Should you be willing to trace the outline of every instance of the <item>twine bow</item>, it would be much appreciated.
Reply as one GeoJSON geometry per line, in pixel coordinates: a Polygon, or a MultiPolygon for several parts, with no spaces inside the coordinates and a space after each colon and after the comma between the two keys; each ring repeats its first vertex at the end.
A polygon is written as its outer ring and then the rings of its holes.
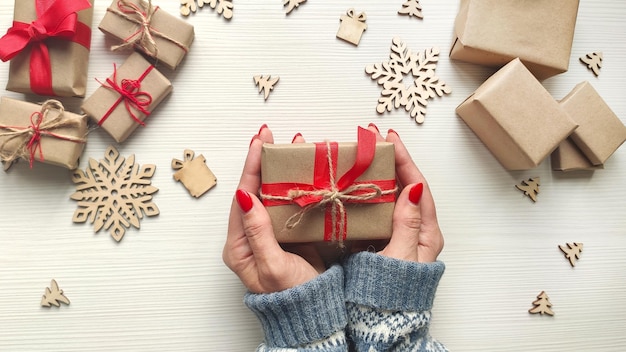
{"type": "Polygon", "coordinates": [[[172,162],[171,166],[174,170],[178,170],[182,169],[185,165],[193,160],[195,154],[193,150],[186,149],[184,152],[184,161],[179,160],[177,159],[173,159],[172,162]]]}
{"type": "Polygon", "coordinates": [[[350,8],[347,12],[347,16],[351,18],[355,19],[361,22],[365,22],[367,18],[365,13],[363,12],[359,13],[358,16],[355,17],[355,12],[354,8],[350,8]]]}
{"type": "Polygon", "coordinates": [[[118,0],[116,9],[110,7],[106,10],[140,26],[137,31],[124,40],[123,44],[112,46],[111,50],[117,50],[125,48],[129,46],[137,46],[151,56],[156,57],[158,53],[158,47],[154,37],[158,37],[166,40],[181,48],[183,51],[188,52],[189,48],[184,44],[179,42],[151,26],[152,18],[154,14],[160,8],[157,6],[153,8],[151,0],[141,2],[141,7],[127,0],[118,0]]]}
{"type": "Polygon", "coordinates": [[[55,138],[78,143],[84,143],[87,141],[83,138],[76,138],[51,132],[51,130],[68,127],[74,127],[80,122],[76,120],[64,119],[64,107],[58,100],[47,100],[41,107],[40,111],[33,112],[30,117],[30,123],[29,127],[0,125],[0,129],[8,130],[8,132],[0,133],[0,138],[4,137],[8,137],[0,146],[0,156],[3,162],[8,164],[7,169],[15,160],[28,156],[30,168],[32,168],[36,155],[39,154],[40,161],[44,161],[43,151],[41,145],[41,138],[45,136],[50,136],[55,138]],[[3,151],[6,144],[15,139],[20,137],[24,138],[24,142],[9,155],[5,155],[3,151]],[[57,116],[51,119],[46,119],[47,115],[52,111],[58,111],[57,116]]]}
{"type": "Polygon", "coordinates": [[[115,64],[114,65],[113,79],[107,78],[106,80],[106,84],[97,80],[103,87],[117,92],[120,96],[118,99],[97,124],[102,125],[120,103],[123,101],[126,109],[132,119],[142,126],[146,124],[134,114],[133,108],[146,115],[150,115],[150,111],[145,108],[152,103],[152,97],[149,93],[140,90],[142,81],[155,66],[150,65],[139,78],[135,80],[131,79],[122,79],[119,85],[117,82],[117,68],[115,64]]]}

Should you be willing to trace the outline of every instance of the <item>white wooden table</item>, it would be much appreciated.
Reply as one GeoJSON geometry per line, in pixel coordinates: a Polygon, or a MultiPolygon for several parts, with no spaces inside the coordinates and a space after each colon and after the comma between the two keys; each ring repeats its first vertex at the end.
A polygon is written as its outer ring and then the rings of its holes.
{"type": "MultiPolygon", "coordinates": [[[[154,198],[162,214],[142,221],[140,230],[130,230],[119,244],[105,232],[94,234],[89,224],[75,224],[70,221],[77,204],[68,197],[75,190],[67,170],[37,163],[32,171],[22,162],[0,177],[0,351],[252,351],[262,339],[259,323],[242,303],[243,285],[222,263],[221,253],[226,233],[228,212],[251,137],[264,122],[272,128],[277,142],[288,143],[297,131],[310,141],[355,139],[356,126],[375,122],[383,132],[390,128],[397,130],[432,186],[447,244],[439,258],[448,266],[437,293],[431,332],[453,351],[626,351],[626,148],[621,148],[599,172],[563,174],[551,171],[548,160],[532,171],[506,172],[453,110],[494,71],[447,58],[452,38],[452,26],[458,7],[458,0],[422,0],[424,21],[396,15],[403,1],[308,1],[286,17],[280,0],[236,0],[233,19],[228,22],[206,7],[186,20],[195,25],[196,39],[188,56],[177,72],[164,71],[174,84],[174,92],[130,139],[117,147],[124,157],[134,153],[139,164],[157,164],[153,184],[161,189],[154,198]],[[417,126],[402,109],[379,117],[374,109],[381,89],[363,72],[366,65],[387,60],[393,36],[400,36],[415,51],[438,45],[443,52],[436,73],[452,87],[453,94],[429,101],[426,123],[417,126]],[[218,186],[198,200],[172,179],[171,159],[181,157],[187,147],[203,155],[218,178],[218,186]],[[366,12],[368,28],[357,48],[335,38],[340,16],[350,7],[366,12]],[[53,277],[71,300],[71,305],[50,309],[39,307],[41,296],[53,277]],[[261,74],[280,75],[280,81],[267,101],[258,94],[251,77],[261,74]],[[552,317],[527,314],[533,300],[543,289],[549,294],[556,315],[552,317]],[[541,176],[541,192],[535,205],[513,186],[531,176],[541,176]],[[573,270],[556,245],[577,241],[584,243],[584,253],[573,270]]],[[[561,99],[575,84],[588,79],[618,116],[626,122],[626,22],[626,1],[581,1],[569,71],[543,82],[554,98],[561,99]],[[604,52],[604,66],[598,79],[577,60],[592,51],[604,52]]],[[[98,0],[95,6],[93,41],[89,67],[88,95],[99,86],[94,79],[110,75],[113,62],[122,63],[126,54],[110,53],[103,34],[96,29],[110,1],[98,0]]],[[[86,169],[88,158],[101,159],[107,146],[115,143],[103,130],[92,131],[79,168],[86,169]]],[[[0,3],[0,31],[4,32],[12,23],[13,3],[7,0],[0,3]]],[[[155,3],[170,13],[178,15],[178,1],[165,0],[155,3]]],[[[0,64],[0,86],[4,87],[8,77],[8,62],[0,64]]],[[[38,102],[42,98],[3,91],[2,95],[38,102]]],[[[81,99],[62,99],[69,109],[77,112],[81,99]]]]}

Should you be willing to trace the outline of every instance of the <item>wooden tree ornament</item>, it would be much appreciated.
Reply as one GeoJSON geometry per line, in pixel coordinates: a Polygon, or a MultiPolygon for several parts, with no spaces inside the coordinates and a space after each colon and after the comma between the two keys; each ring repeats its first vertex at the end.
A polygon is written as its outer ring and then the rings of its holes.
{"type": "Polygon", "coordinates": [[[422,9],[421,5],[418,0],[409,0],[404,3],[403,2],[402,9],[398,10],[398,14],[403,15],[416,17],[420,19],[423,19],[422,9]]]}
{"type": "Polygon", "coordinates": [[[558,248],[564,253],[565,257],[565,258],[569,260],[571,266],[574,267],[576,262],[579,258],[583,248],[583,244],[581,243],[566,243],[566,245],[565,246],[559,245],[558,248]]]}
{"type": "Polygon", "coordinates": [[[261,75],[262,76],[254,76],[253,79],[255,84],[258,88],[259,95],[262,91],[264,94],[264,99],[267,100],[271,91],[274,89],[275,84],[279,81],[280,77],[271,78],[271,75],[266,77],[261,75]]]}
{"type": "Polygon", "coordinates": [[[366,14],[362,12],[357,15],[352,7],[347,11],[346,15],[342,15],[340,18],[340,26],[338,31],[335,37],[339,38],[356,46],[358,46],[363,33],[367,28],[367,24],[365,24],[366,18],[367,20],[366,14]]]}
{"type": "Polygon", "coordinates": [[[172,169],[177,170],[173,176],[175,180],[182,183],[192,196],[197,198],[201,196],[216,185],[217,180],[214,174],[206,165],[206,160],[203,155],[200,155],[194,159],[194,151],[188,149],[184,151],[184,160],[172,159],[172,169]]]}
{"type": "Polygon", "coordinates": [[[110,145],[105,152],[105,158],[99,161],[89,159],[89,166],[85,171],[75,170],[72,175],[72,180],[76,186],[76,192],[72,194],[70,198],[78,202],[78,207],[73,216],[73,222],[80,223],[88,221],[94,224],[94,233],[103,228],[109,231],[111,235],[116,241],[120,241],[123,237],[127,228],[132,226],[138,229],[144,214],[149,217],[159,215],[159,209],[152,200],[152,195],[159,190],[151,184],[151,178],[154,174],[156,166],[151,164],[142,166],[135,164],[134,154],[127,158],[121,157],[118,151],[110,145]]]}
{"type": "Polygon", "coordinates": [[[533,202],[536,202],[538,193],[539,193],[540,179],[538,176],[533,178],[529,178],[526,182],[526,180],[522,181],[521,183],[515,186],[518,189],[523,192],[526,196],[530,197],[533,202]]]}
{"type": "Polygon", "coordinates": [[[212,9],[216,10],[218,14],[223,16],[226,19],[230,20],[233,15],[233,7],[232,0],[180,0],[181,4],[180,13],[184,16],[189,16],[191,12],[195,13],[198,8],[202,8],[205,4],[210,6],[212,9]]]}
{"type": "Polygon", "coordinates": [[[600,70],[602,66],[603,54],[602,52],[592,52],[594,53],[586,54],[586,55],[579,58],[582,63],[586,65],[588,69],[589,69],[593,72],[596,77],[599,76],[600,70]]]}
{"type": "Polygon", "coordinates": [[[295,9],[299,7],[302,3],[306,2],[306,0],[283,0],[283,6],[286,7],[285,12],[286,10],[286,14],[288,14],[295,9]]]}
{"type": "Polygon", "coordinates": [[[69,305],[70,303],[69,299],[64,295],[63,290],[59,289],[57,282],[53,278],[51,281],[50,288],[46,287],[45,292],[41,300],[41,306],[45,307],[49,307],[53,305],[60,308],[60,303],[65,303],[63,304],[69,305]]]}
{"type": "Polygon", "coordinates": [[[536,300],[531,303],[535,306],[533,308],[529,309],[529,313],[534,314],[547,314],[553,317],[554,313],[551,309],[552,305],[545,291],[543,291],[537,296],[537,300],[536,300]]]}

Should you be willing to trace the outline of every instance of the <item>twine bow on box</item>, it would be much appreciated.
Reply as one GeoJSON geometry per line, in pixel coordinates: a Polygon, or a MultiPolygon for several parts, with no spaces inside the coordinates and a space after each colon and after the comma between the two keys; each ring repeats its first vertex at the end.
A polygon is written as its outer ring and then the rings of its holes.
{"type": "Polygon", "coordinates": [[[350,8],[347,12],[347,16],[350,18],[351,18],[360,22],[365,22],[367,18],[365,13],[363,12],[359,13],[355,18],[355,12],[354,8],[350,8]]]}
{"type": "Polygon", "coordinates": [[[337,167],[338,143],[333,142],[315,143],[314,184],[294,183],[264,183],[261,187],[261,198],[265,206],[272,206],[296,204],[302,208],[286,220],[285,228],[292,229],[300,224],[306,214],[315,208],[325,208],[324,240],[341,242],[347,238],[347,215],[346,204],[384,203],[394,202],[397,189],[394,180],[380,180],[356,181],[369,167],[374,159],[376,148],[376,136],[368,130],[359,127],[356,159],[353,166],[337,180],[337,167]]]}
{"type": "Polygon", "coordinates": [[[69,127],[76,127],[80,122],[74,119],[68,119],[64,118],[64,107],[58,100],[48,100],[41,106],[41,110],[32,113],[30,117],[30,125],[25,127],[19,126],[0,125],[0,130],[6,130],[9,132],[0,132],[0,137],[8,137],[0,146],[0,158],[5,164],[5,170],[9,169],[13,162],[20,158],[28,158],[31,169],[36,156],[38,153],[40,161],[44,162],[44,156],[41,144],[41,138],[47,136],[76,143],[86,143],[86,139],[82,138],[77,138],[52,132],[52,130],[69,127]],[[4,151],[6,144],[17,138],[23,138],[23,142],[14,151],[7,154],[4,151]],[[56,111],[57,115],[53,118],[47,120],[47,116],[51,111],[56,111]]]}

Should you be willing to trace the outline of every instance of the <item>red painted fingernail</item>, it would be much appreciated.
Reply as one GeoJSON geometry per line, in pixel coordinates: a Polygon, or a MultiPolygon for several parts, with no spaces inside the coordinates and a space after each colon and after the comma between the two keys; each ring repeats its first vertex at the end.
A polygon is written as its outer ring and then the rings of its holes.
{"type": "Polygon", "coordinates": [[[269,127],[268,126],[267,124],[263,124],[260,128],[257,134],[260,135],[263,130],[269,127]]]}
{"type": "Polygon", "coordinates": [[[411,188],[409,194],[409,199],[413,204],[417,204],[419,203],[423,193],[423,183],[418,183],[411,188]]]}
{"type": "Polygon", "coordinates": [[[259,135],[257,134],[253,136],[250,142],[249,147],[250,147],[255,140],[260,139],[259,135]]]}
{"type": "Polygon", "coordinates": [[[302,134],[298,132],[298,133],[295,134],[291,142],[292,143],[296,142],[295,141],[298,137],[302,137],[302,134]]]}
{"type": "Polygon", "coordinates": [[[380,131],[378,127],[373,123],[369,123],[368,127],[372,127],[376,129],[377,132],[380,133],[380,131]]]}
{"type": "Polygon", "coordinates": [[[253,204],[252,198],[251,197],[249,193],[244,190],[240,189],[239,188],[236,192],[236,199],[239,206],[241,210],[245,213],[247,213],[252,208],[253,204]]]}
{"type": "Polygon", "coordinates": [[[394,133],[399,136],[399,135],[395,130],[391,129],[390,130],[389,128],[388,133],[394,133]]]}

